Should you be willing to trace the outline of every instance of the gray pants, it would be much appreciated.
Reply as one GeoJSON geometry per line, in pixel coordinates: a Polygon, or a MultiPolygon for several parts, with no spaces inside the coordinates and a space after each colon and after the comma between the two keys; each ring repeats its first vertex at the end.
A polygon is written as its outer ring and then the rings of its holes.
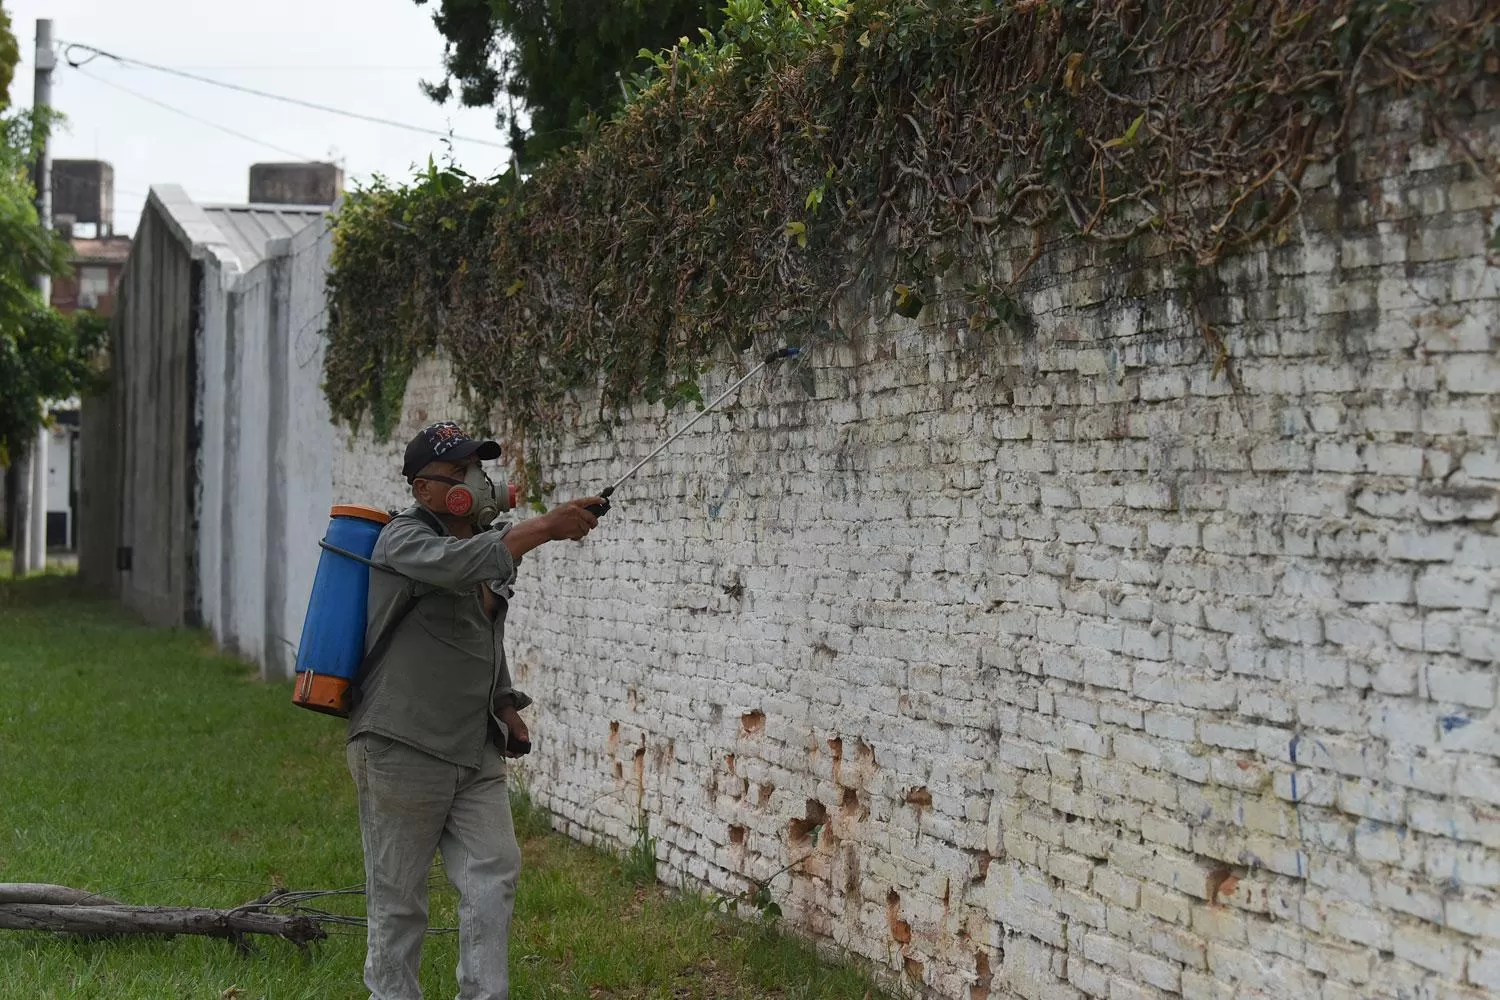
{"type": "Polygon", "coordinates": [[[441,852],[448,877],[459,892],[459,1000],[505,1000],[508,996],[508,936],[520,866],[507,789],[505,760],[498,749],[488,744],[480,769],[457,767],[394,740],[368,733],[357,736],[347,744],[347,760],[357,788],[367,887],[368,936],[364,978],[373,1000],[421,1000],[420,962],[428,914],[427,878],[437,850],[441,852]]]}

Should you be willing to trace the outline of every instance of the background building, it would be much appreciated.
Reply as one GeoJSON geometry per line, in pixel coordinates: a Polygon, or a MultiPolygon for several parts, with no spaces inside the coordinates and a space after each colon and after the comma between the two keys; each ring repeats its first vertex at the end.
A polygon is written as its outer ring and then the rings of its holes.
{"type": "MultiPolygon", "coordinates": [[[[296,353],[321,326],[322,287],[292,288],[287,256],[296,252],[293,237],[321,224],[343,179],[336,166],[311,164],[273,169],[252,168],[249,205],[204,205],[175,185],[153,185],[119,282],[110,339],[111,369],[108,392],[83,403],[80,574],[157,625],[213,626],[224,645],[258,659],[286,648],[283,600],[266,601],[266,578],[284,574],[285,556],[267,551],[267,538],[282,538],[288,503],[277,468],[284,462],[328,462],[314,438],[294,432],[308,422],[294,416],[304,401],[320,402],[321,364],[296,353]],[[254,516],[223,517],[226,493],[235,501],[254,495],[254,516]],[[271,204],[252,199],[272,196],[317,200],[271,204]]],[[[326,520],[328,488],[305,505],[326,520]]],[[[299,508],[297,523],[310,518],[299,508]]]]}

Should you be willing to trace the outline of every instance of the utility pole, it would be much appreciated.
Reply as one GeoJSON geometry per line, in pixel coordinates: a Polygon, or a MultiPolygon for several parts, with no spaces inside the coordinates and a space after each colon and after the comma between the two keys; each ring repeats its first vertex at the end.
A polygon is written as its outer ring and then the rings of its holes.
{"type": "MultiPolygon", "coordinates": [[[[15,543],[14,568],[18,577],[24,570],[39,571],[46,568],[46,545],[48,455],[49,431],[44,425],[39,429],[29,456],[29,482],[24,474],[18,477],[18,509],[16,518],[18,537],[15,543]]],[[[53,25],[51,19],[37,19],[36,36],[33,112],[38,115],[47,114],[52,105],[52,74],[56,61],[53,45],[53,25]]],[[[36,163],[37,208],[40,224],[45,228],[52,229],[51,155],[49,139],[44,134],[36,163]]],[[[37,277],[37,289],[43,307],[50,306],[51,274],[44,272],[37,277]]]]}

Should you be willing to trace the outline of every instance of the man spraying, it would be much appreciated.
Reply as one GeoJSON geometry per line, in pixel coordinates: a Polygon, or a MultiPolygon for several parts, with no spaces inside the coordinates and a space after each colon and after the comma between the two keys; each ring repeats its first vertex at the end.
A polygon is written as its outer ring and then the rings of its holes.
{"type": "Polygon", "coordinates": [[[493,524],[509,498],[497,495],[480,462],[501,456],[497,442],[472,440],[455,424],[443,421],[421,429],[406,448],[402,473],[411,486],[415,503],[381,530],[371,561],[390,571],[370,573],[366,637],[367,653],[348,728],[347,761],[356,785],[367,883],[368,936],[364,978],[374,1000],[420,1000],[420,956],[427,923],[427,880],[431,862],[440,850],[448,876],[459,892],[459,1000],[506,1000],[508,993],[508,936],[520,864],[507,791],[505,759],[529,751],[529,733],[520,715],[532,698],[514,688],[502,645],[507,604],[522,555],[549,541],[582,539],[598,522],[587,506],[604,503],[599,496],[577,500],[511,526],[493,524]]]}

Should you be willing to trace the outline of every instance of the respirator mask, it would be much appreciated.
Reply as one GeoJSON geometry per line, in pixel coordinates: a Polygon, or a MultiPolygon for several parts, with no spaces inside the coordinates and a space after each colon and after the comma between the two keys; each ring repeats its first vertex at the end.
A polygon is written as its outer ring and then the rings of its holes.
{"type": "Polygon", "coordinates": [[[498,491],[494,484],[478,464],[467,466],[465,478],[461,480],[435,475],[422,477],[426,479],[451,484],[442,501],[447,513],[456,516],[469,518],[482,528],[487,528],[499,514],[514,508],[516,487],[509,484],[504,491],[498,491]]]}

